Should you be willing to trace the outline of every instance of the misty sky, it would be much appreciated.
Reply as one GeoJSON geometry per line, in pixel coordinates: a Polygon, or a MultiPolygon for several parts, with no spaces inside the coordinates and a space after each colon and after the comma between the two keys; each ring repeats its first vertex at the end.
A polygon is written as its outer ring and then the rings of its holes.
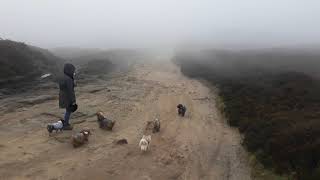
{"type": "Polygon", "coordinates": [[[126,47],[171,46],[188,42],[220,44],[257,44],[269,46],[282,45],[313,44],[320,44],[320,1],[315,0],[189,0],[0,0],[0,37],[24,42],[42,47],[49,48],[65,46],[109,48],[126,47]]]}

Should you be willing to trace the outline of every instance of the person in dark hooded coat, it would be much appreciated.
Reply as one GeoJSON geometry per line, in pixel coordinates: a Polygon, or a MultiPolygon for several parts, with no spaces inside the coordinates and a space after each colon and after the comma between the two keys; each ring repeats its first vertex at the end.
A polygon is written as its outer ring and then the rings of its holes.
{"type": "Polygon", "coordinates": [[[72,126],[69,123],[70,116],[75,110],[76,112],[77,107],[75,94],[74,87],[75,86],[74,81],[75,69],[74,65],[68,63],[64,65],[64,75],[61,79],[59,83],[59,90],[60,88],[59,95],[59,107],[62,108],[66,109],[66,110],[63,122],[63,129],[66,130],[72,130],[72,126]]]}

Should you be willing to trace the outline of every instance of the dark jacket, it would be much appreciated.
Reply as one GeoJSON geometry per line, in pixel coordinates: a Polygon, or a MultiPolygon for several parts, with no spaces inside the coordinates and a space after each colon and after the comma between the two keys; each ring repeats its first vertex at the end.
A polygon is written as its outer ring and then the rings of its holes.
{"type": "Polygon", "coordinates": [[[75,103],[76,103],[76,99],[74,89],[74,77],[75,67],[71,64],[65,64],[64,67],[64,76],[60,79],[59,84],[59,90],[60,88],[59,95],[59,107],[62,108],[70,109],[71,105],[75,103]]]}

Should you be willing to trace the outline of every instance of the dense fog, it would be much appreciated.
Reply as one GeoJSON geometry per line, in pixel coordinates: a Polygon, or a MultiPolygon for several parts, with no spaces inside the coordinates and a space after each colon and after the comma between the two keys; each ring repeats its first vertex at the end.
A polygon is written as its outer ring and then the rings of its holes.
{"type": "Polygon", "coordinates": [[[320,38],[320,25],[317,21],[320,17],[318,9],[320,2],[315,0],[306,2],[298,0],[283,0],[279,1],[273,0],[265,1],[243,0],[239,1],[199,0],[160,0],[156,1],[150,0],[109,0],[105,1],[99,0],[71,0],[67,1],[61,0],[30,0],[26,1],[16,0],[1,0],[0,5],[0,38],[24,42],[45,48],[68,47],[97,48],[122,48],[179,47],[187,44],[206,45],[222,47],[249,47],[308,46],[318,45],[320,38]]]}

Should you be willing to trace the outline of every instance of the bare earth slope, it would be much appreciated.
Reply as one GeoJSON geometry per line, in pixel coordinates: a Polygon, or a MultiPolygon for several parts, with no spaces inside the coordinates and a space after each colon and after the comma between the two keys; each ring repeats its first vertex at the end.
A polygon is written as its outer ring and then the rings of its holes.
{"type": "Polygon", "coordinates": [[[228,127],[218,112],[215,102],[216,95],[204,85],[198,81],[189,79],[183,76],[175,65],[168,61],[162,61],[137,64],[128,74],[116,74],[112,80],[100,80],[94,83],[83,85],[79,84],[76,90],[78,98],[79,110],[72,117],[74,128],[73,132],[66,131],[49,136],[45,128],[47,123],[55,121],[62,115],[63,111],[57,107],[57,89],[45,90],[37,93],[44,95],[36,98],[26,94],[0,100],[1,111],[0,124],[0,179],[24,179],[41,180],[76,179],[80,180],[91,179],[103,180],[107,179],[124,180],[134,179],[155,180],[182,179],[195,180],[199,179],[222,180],[250,180],[250,170],[247,163],[247,156],[240,144],[241,139],[238,132],[228,127]],[[156,117],[160,118],[161,124],[160,133],[152,134],[151,150],[146,153],[141,153],[138,147],[139,140],[144,133],[146,122],[156,117]],[[89,143],[75,150],[70,143],[70,135],[83,127],[91,127],[93,135],[89,138],[89,143]],[[99,129],[94,114],[97,110],[102,110],[109,117],[117,121],[113,132],[104,131],[99,129]],[[186,118],[177,117],[176,107],[179,102],[187,106],[186,118]],[[125,137],[128,141],[128,145],[115,145],[114,141],[125,137]],[[18,106],[21,108],[12,108],[18,106]]]}

